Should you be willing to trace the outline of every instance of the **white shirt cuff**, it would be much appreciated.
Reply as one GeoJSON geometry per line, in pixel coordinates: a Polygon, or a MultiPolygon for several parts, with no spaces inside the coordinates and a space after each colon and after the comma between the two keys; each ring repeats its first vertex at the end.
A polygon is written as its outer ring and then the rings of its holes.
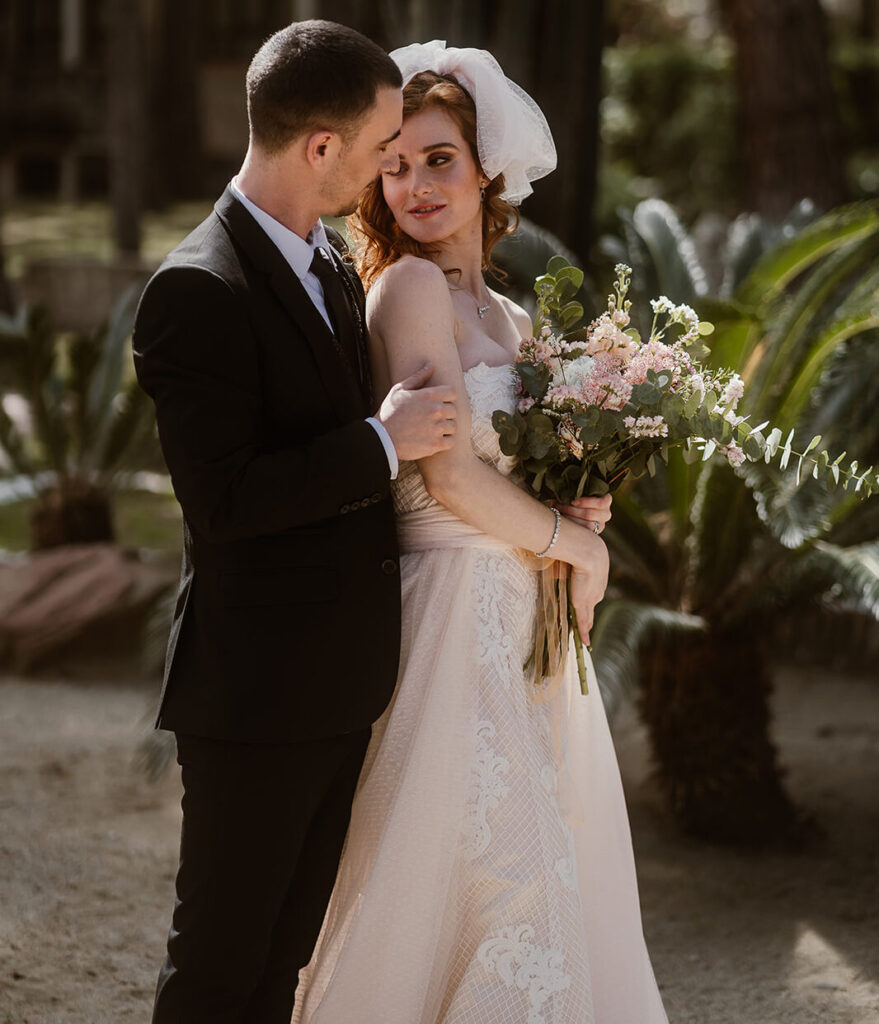
{"type": "Polygon", "coordinates": [[[392,440],[386,429],[381,422],[374,417],[368,417],[366,420],[375,430],[384,448],[390,469],[390,480],[396,480],[399,470],[399,460],[392,440]]]}

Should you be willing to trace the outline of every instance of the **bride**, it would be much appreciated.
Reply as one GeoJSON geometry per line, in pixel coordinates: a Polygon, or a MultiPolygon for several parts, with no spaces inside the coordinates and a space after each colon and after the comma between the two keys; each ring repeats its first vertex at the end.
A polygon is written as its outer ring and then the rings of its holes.
{"type": "Polygon", "coordinates": [[[582,698],[572,658],[560,687],[538,686],[524,668],[534,639],[537,599],[536,552],[572,565],[572,600],[587,631],[606,584],[607,552],[597,533],[609,517],[606,500],[584,499],[563,518],[517,486],[515,461],[501,454],[490,414],[515,404],[512,365],[520,338],[532,334],[527,314],[483,283],[492,245],[505,233],[512,209],[555,164],[555,150],[543,114],[484,51],[448,48],[436,42],[395,51],[404,79],[404,122],[398,144],[399,167],[365,191],[359,210],[361,272],[369,289],[367,311],[377,392],[429,360],[436,380],[459,390],[459,430],[453,449],[402,467],[393,489],[402,552],[403,628],[400,675],[394,700],[375,728],[362,773],[337,881],[315,954],[300,978],[294,1021],[314,1024],[661,1024],[666,1020],[643,939],[630,835],[616,761],[595,678],[582,698]]]}

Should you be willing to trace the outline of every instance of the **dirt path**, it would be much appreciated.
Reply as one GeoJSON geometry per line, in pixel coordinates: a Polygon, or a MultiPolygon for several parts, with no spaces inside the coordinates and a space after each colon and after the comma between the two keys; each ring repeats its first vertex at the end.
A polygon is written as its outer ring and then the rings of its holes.
{"type": "MultiPolygon", "coordinates": [[[[643,736],[630,711],[614,724],[632,818],[648,942],[672,1024],[879,1024],[879,686],[864,680],[847,681],[797,670],[781,672],[776,703],[779,740],[796,800],[822,822],[828,836],[809,852],[796,857],[738,855],[681,841],[672,834],[646,777],[643,736]]],[[[172,773],[156,786],[147,782],[132,765],[132,752],[144,729],[153,695],[138,686],[0,678],[0,1024],[98,1024],[149,1020],[152,990],[171,909],[179,823],[179,783],[172,773]]]]}

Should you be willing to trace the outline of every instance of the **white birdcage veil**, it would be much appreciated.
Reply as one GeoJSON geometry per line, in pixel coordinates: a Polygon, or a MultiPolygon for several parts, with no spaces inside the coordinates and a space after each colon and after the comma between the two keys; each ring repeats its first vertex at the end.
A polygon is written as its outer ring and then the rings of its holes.
{"type": "Polygon", "coordinates": [[[516,205],[533,192],[531,182],[549,174],[557,165],[556,149],[547,121],[539,107],[525,91],[505,76],[496,59],[487,51],[474,48],[446,47],[445,41],[434,40],[427,43],[417,43],[394,50],[390,55],[400,68],[404,86],[417,74],[424,71],[453,76],[472,97],[477,111],[477,149],[483,172],[492,179],[503,173],[505,187],[500,197],[516,205]]]}

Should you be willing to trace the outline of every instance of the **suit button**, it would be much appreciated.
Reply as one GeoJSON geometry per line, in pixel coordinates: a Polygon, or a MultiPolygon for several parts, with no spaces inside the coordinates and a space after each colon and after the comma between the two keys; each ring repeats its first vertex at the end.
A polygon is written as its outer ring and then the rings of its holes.
{"type": "Polygon", "coordinates": [[[376,492],[371,495],[371,499],[370,499],[373,503],[377,502],[381,500],[381,496],[379,492],[376,492]]]}
{"type": "Polygon", "coordinates": [[[340,507],[339,512],[341,514],[345,514],[350,511],[350,507],[348,504],[344,504],[340,507]]]}
{"type": "Polygon", "coordinates": [[[397,563],[392,559],[386,559],[382,561],[381,566],[382,572],[388,575],[395,573],[397,569],[397,563]]]}

